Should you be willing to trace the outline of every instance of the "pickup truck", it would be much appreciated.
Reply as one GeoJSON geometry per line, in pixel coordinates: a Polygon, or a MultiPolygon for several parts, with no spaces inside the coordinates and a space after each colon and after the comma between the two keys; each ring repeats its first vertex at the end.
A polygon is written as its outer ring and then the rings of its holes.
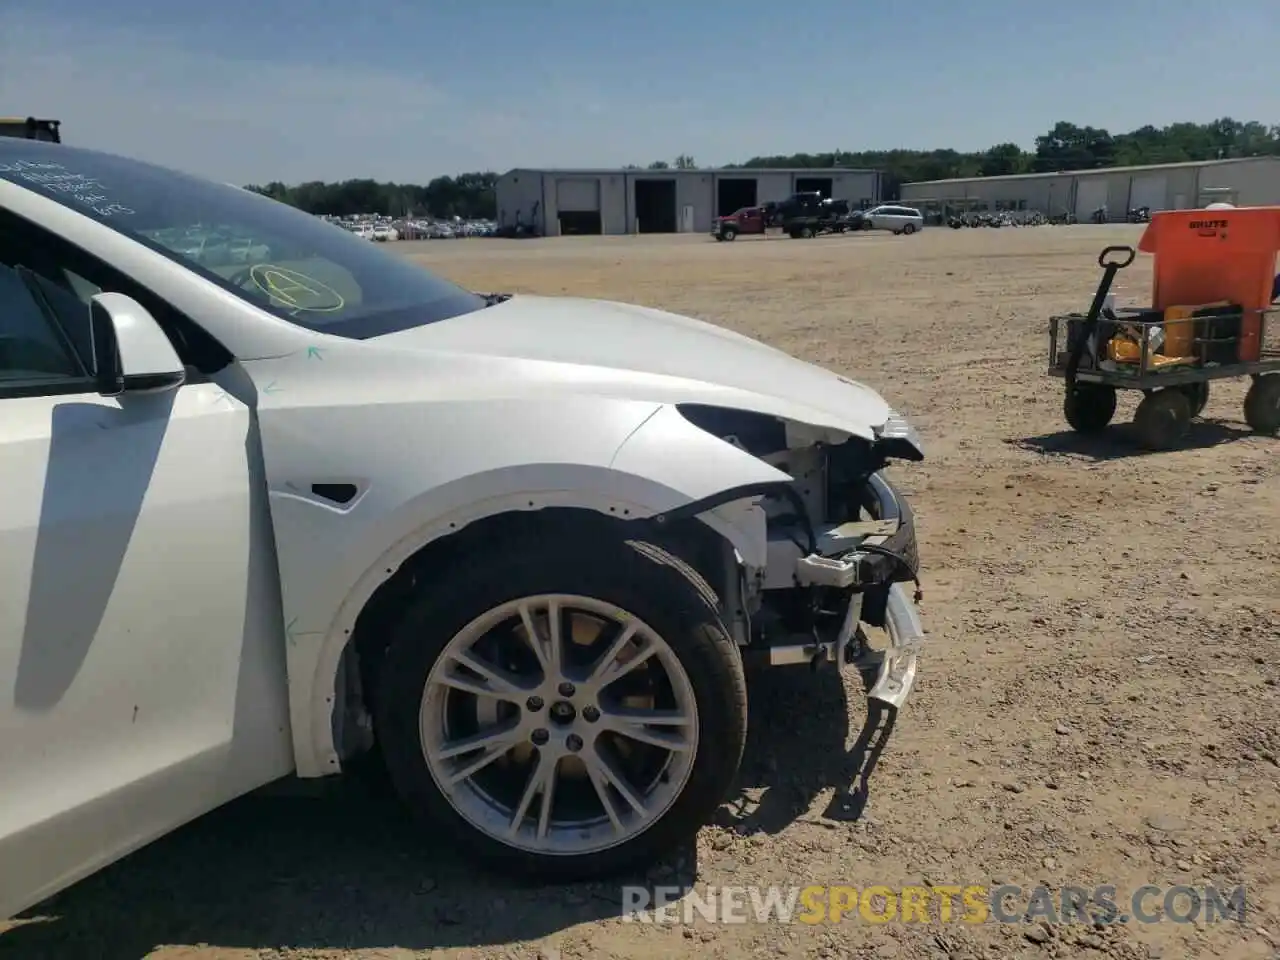
{"type": "Polygon", "coordinates": [[[728,216],[718,217],[714,220],[711,232],[716,241],[732,241],[740,234],[765,234],[770,224],[764,208],[759,206],[741,208],[728,216]]]}
{"type": "Polygon", "coordinates": [[[719,241],[732,241],[738,234],[764,234],[774,228],[794,238],[807,238],[823,233],[842,233],[850,228],[850,211],[848,201],[827,199],[818,193],[795,193],[783,201],[770,201],[758,206],[744,207],[727,216],[716,218],[711,229],[712,236],[719,241]]]}

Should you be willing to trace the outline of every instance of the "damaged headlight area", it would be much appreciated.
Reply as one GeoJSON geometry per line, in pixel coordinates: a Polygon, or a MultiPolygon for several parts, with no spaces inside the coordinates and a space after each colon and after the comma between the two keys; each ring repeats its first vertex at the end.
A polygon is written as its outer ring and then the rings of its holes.
{"type": "Polygon", "coordinates": [[[876,445],[886,460],[899,459],[911,461],[919,461],[924,459],[923,447],[918,433],[900,413],[891,410],[884,424],[875,429],[876,445]]]}
{"type": "Polygon", "coordinates": [[[726,609],[750,620],[733,632],[746,640],[743,653],[776,666],[794,664],[851,664],[876,676],[870,696],[899,707],[909,694],[924,633],[915,607],[921,597],[918,578],[919,556],[911,507],[882,472],[894,461],[920,461],[924,455],[919,435],[901,415],[893,413],[866,438],[791,422],[763,414],[701,405],[680,405],[679,411],[688,421],[788,475],[790,480],[741,498],[764,511],[768,545],[766,562],[760,567],[744,566],[741,597],[727,598],[726,609]],[[878,648],[872,644],[864,627],[881,628],[886,639],[878,648]]]}

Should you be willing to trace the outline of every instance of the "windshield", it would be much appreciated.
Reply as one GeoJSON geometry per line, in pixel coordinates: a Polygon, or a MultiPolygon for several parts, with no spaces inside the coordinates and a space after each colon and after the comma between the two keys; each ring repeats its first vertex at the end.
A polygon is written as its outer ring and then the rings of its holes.
{"type": "Polygon", "coordinates": [[[0,140],[0,177],[41,194],[142,243],[270,313],[311,330],[356,339],[364,339],[458,316],[483,308],[487,300],[434,275],[331,223],[238,187],[214,183],[166,169],[102,153],[23,140],[0,140]]]}

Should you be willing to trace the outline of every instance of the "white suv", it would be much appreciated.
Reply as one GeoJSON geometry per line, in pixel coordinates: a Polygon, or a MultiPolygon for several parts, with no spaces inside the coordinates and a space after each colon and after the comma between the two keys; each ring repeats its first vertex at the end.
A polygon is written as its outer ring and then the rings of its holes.
{"type": "Polygon", "coordinates": [[[870,230],[888,230],[896,234],[911,234],[924,228],[924,220],[920,211],[914,208],[891,204],[876,206],[862,214],[862,228],[870,230]]]}
{"type": "Polygon", "coordinates": [[[0,139],[0,921],[218,805],[280,777],[335,775],[375,745],[398,792],[444,845],[466,844],[485,859],[550,879],[601,875],[660,857],[689,839],[733,791],[745,740],[748,696],[743,662],[861,671],[871,698],[896,711],[910,694],[925,636],[915,606],[917,551],[911,508],[881,472],[891,461],[923,459],[917,435],[877,392],[731,331],[654,309],[602,301],[470,292],[301,211],[246,191],[69,145],[0,139]]]}

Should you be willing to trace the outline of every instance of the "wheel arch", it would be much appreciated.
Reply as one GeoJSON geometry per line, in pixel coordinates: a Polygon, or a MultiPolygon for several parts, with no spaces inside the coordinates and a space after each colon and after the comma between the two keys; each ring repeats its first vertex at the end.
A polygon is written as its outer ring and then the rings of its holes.
{"type": "MultiPolygon", "coordinates": [[[[477,503],[435,520],[388,546],[347,592],[326,633],[309,646],[308,669],[290,670],[290,701],[297,775],[316,778],[341,772],[344,760],[367,750],[373,743],[367,696],[380,659],[379,631],[406,591],[467,549],[508,549],[514,539],[549,535],[581,537],[586,544],[594,537],[613,536],[656,543],[693,568],[719,594],[728,571],[741,561],[762,562],[765,549],[763,511],[752,505],[753,489],[728,488],[703,502],[682,501],[673,507],[670,489],[645,480],[652,489],[646,505],[587,491],[519,492],[477,503]]],[[[290,659],[301,655],[291,640],[290,659]]],[[[607,483],[591,489],[609,490],[607,483]]]]}

